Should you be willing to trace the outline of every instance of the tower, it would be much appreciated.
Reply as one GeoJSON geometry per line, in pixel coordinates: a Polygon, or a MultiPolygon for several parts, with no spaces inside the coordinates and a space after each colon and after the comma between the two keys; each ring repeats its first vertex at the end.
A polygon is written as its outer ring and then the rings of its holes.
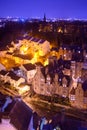
{"type": "Polygon", "coordinates": [[[44,12],[44,16],[43,21],[46,22],[46,14],[44,12]]]}

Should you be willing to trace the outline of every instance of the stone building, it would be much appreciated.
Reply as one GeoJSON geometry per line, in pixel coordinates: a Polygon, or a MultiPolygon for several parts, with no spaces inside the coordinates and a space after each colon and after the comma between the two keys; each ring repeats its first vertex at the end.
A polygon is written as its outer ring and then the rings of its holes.
{"type": "Polygon", "coordinates": [[[61,78],[59,78],[59,76],[57,72],[53,72],[53,68],[49,68],[51,67],[49,65],[45,67],[44,67],[40,65],[36,67],[37,69],[37,71],[33,79],[33,87],[34,91],[38,94],[49,96],[49,95],[51,96],[55,94],[59,95],[63,97],[68,97],[69,93],[69,82],[67,78],[67,76],[65,76],[61,78]]]}
{"type": "Polygon", "coordinates": [[[83,83],[78,83],[77,88],[75,88],[73,87],[70,92],[69,94],[69,98],[72,106],[80,109],[87,109],[87,80],[83,83]]]}

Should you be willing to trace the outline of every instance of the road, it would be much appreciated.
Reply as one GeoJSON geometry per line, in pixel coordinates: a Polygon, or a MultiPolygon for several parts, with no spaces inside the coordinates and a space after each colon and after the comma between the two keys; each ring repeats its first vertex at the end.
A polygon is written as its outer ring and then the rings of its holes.
{"type": "Polygon", "coordinates": [[[79,120],[87,121],[87,113],[84,113],[81,111],[71,107],[62,105],[55,103],[51,103],[47,101],[46,101],[36,98],[32,97],[34,98],[31,98],[28,96],[23,99],[25,103],[35,111],[41,116],[47,116],[45,117],[50,118],[57,113],[62,111],[63,109],[66,116],[68,116],[73,117],[79,120]]]}
{"type": "MultiPolygon", "coordinates": [[[[87,113],[84,113],[84,112],[73,108],[69,106],[61,105],[62,104],[53,103],[46,101],[36,97],[29,97],[28,91],[26,94],[22,96],[23,101],[30,107],[31,107],[33,111],[36,111],[41,117],[43,116],[47,116],[45,117],[50,118],[57,113],[63,111],[61,110],[65,110],[65,115],[72,116],[70,117],[78,118],[78,119],[87,121],[87,113]]],[[[4,87],[0,87],[0,92],[6,95],[9,95],[13,97],[18,96],[18,93],[14,92],[12,92],[14,91],[4,87]]]]}

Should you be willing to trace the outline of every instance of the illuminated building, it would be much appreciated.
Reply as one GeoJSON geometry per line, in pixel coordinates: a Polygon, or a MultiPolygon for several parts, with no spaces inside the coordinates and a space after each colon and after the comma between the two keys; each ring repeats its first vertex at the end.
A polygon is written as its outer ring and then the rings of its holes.
{"type": "Polygon", "coordinates": [[[24,78],[26,79],[27,83],[31,83],[33,78],[34,78],[34,77],[36,73],[36,66],[34,64],[28,63],[30,64],[24,64],[20,66],[20,68],[22,72],[24,78]]]}

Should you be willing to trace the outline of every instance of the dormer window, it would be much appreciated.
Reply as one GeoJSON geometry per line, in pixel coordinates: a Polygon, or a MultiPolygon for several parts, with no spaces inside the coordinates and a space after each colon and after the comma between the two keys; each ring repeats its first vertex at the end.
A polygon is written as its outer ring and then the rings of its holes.
{"type": "Polygon", "coordinates": [[[47,77],[47,81],[51,80],[50,79],[50,77],[47,77]]]}
{"type": "Polygon", "coordinates": [[[63,87],[67,87],[67,85],[65,84],[63,84],[63,87]]]}

